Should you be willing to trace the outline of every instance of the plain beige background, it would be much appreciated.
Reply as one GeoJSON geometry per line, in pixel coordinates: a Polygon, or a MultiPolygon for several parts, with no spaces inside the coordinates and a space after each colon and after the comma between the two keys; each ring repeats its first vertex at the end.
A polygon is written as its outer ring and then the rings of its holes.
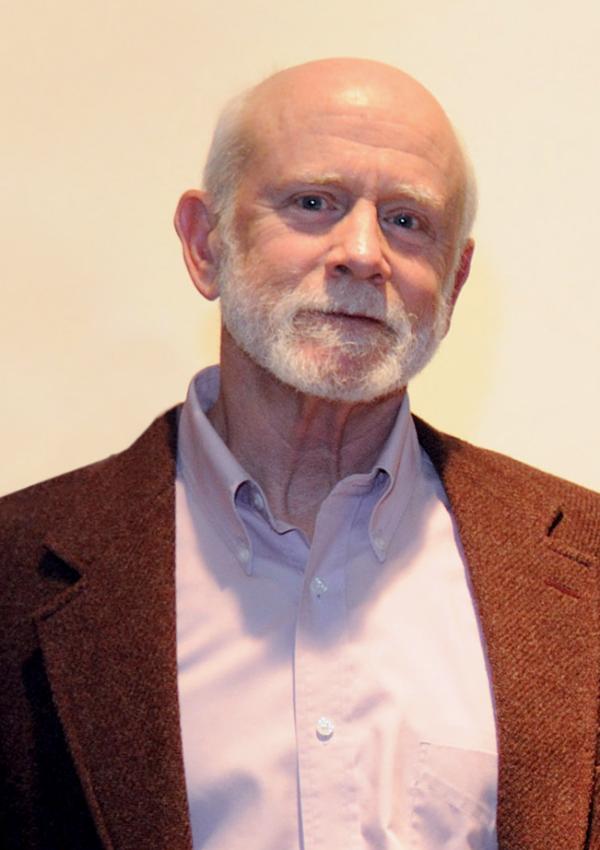
{"type": "Polygon", "coordinates": [[[157,413],[183,397],[191,374],[217,357],[218,307],[202,302],[187,278],[170,220],[180,192],[198,183],[213,121],[223,101],[242,87],[283,66],[326,55],[359,55],[402,66],[432,88],[463,132],[480,177],[481,202],[474,270],[458,306],[453,327],[435,362],[411,390],[412,407],[437,426],[600,490],[598,361],[600,194],[600,10],[595,0],[554,3],[531,0],[492,2],[434,0],[351,2],[339,0],[203,2],[196,0],[29,0],[21,5],[3,0],[0,7],[2,127],[0,138],[2,304],[0,332],[2,391],[0,491],[6,492],[125,447],[157,413]]]}

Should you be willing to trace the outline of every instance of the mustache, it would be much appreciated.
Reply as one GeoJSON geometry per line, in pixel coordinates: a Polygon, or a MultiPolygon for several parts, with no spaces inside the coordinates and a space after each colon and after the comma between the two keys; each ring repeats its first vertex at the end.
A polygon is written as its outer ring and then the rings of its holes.
{"type": "Polygon", "coordinates": [[[390,310],[382,293],[375,290],[366,289],[355,292],[349,292],[347,287],[338,291],[332,290],[314,293],[293,291],[286,294],[282,299],[285,303],[285,308],[290,308],[294,313],[303,312],[317,312],[327,314],[344,314],[350,316],[359,316],[383,322],[389,317],[390,310]]]}
{"type": "Polygon", "coordinates": [[[278,311],[280,318],[284,316],[294,325],[298,320],[302,321],[302,317],[308,318],[310,314],[354,316],[371,320],[381,325],[384,329],[404,334],[411,328],[411,317],[401,303],[390,306],[381,292],[366,288],[361,291],[352,293],[346,289],[339,292],[313,293],[290,293],[282,298],[285,303],[279,302],[278,311]]]}

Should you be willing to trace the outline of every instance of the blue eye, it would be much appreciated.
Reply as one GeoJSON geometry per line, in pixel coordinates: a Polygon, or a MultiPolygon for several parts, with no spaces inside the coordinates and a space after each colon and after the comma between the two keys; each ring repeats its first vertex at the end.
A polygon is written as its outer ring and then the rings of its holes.
{"type": "Polygon", "coordinates": [[[317,195],[305,195],[297,199],[297,203],[303,210],[312,211],[321,211],[327,208],[325,199],[317,195]]]}
{"type": "Polygon", "coordinates": [[[392,223],[401,228],[409,230],[415,230],[420,229],[421,225],[418,218],[410,214],[404,213],[396,214],[392,219],[392,223]]]}

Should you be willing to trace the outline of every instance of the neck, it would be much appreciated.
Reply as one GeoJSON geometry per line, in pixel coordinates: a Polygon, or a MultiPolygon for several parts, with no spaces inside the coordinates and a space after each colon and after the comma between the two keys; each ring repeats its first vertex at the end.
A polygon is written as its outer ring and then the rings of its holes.
{"type": "Polygon", "coordinates": [[[213,426],[240,463],[262,488],[275,515],[301,529],[311,539],[320,504],[339,480],[351,474],[370,471],[377,458],[393,426],[405,390],[369,403],[343,403],[305,395],[282,383],[243,353],[224,329],[221,350],[221,380],[219,397],[208,415],[213,426]]]}

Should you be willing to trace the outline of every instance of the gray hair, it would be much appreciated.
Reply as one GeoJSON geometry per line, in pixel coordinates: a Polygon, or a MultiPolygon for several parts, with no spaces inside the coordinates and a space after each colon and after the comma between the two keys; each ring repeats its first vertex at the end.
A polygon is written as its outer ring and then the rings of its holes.
{"type": "Polygon", "coordinates": [[[452,127],[457,142],[463,165],[464,187],[462,206],[462,217],[458,240],[459,246],[464,246],[464,244],[471,235],[477,212],[478,204],[478,191],[477,180],[473,163],[463,139],[452,123],[452,127]]]}
{"type": "Polygon", "coordinates": [[[212,138],[203,174],[204,187],[212,200],[217,217],[231,212],[236,192],[242,180],[244,169],[253,147],[251,135],[246,125],[247,108],[254,88],[243,91],[229,101],[220,114],[212,138]]]}

